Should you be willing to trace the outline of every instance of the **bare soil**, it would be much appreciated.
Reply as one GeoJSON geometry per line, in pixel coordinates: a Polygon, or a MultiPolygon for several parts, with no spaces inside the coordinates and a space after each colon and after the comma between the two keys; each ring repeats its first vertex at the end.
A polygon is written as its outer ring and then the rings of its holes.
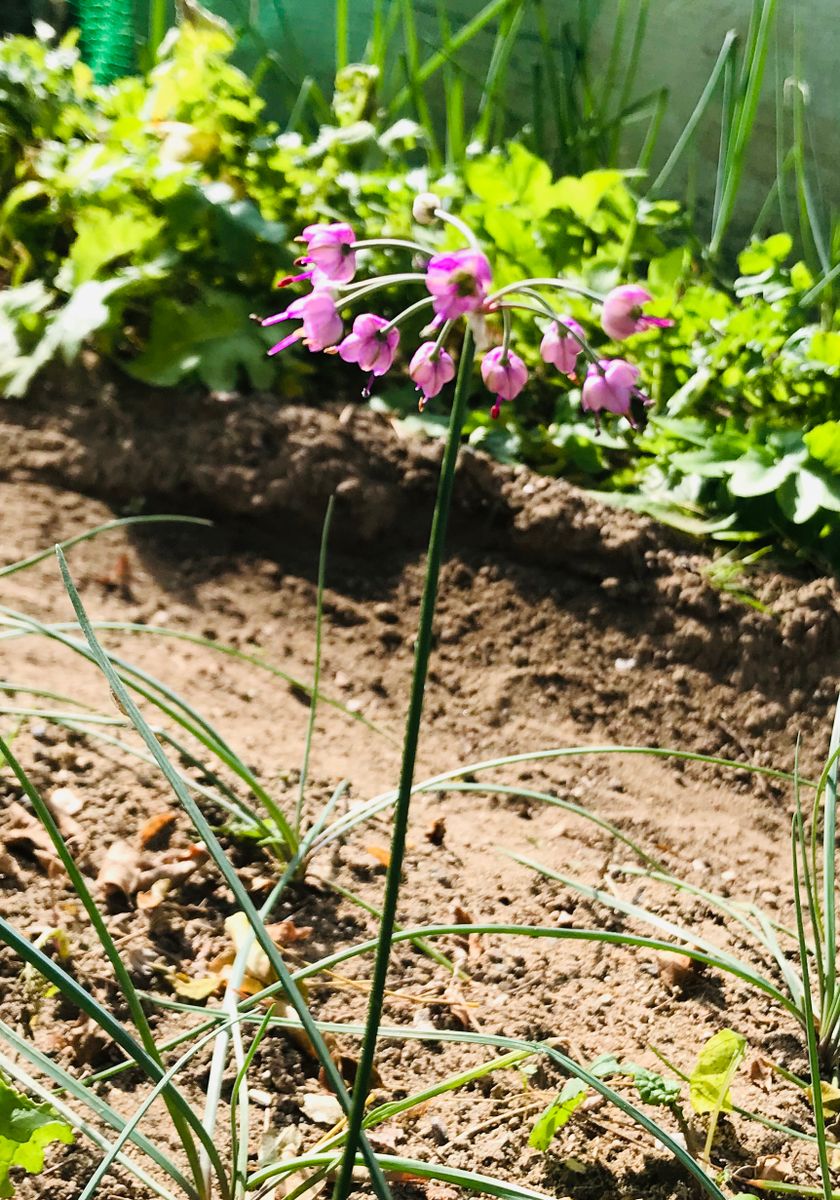
{"type": "MultiPolygon", "coordinates": [[[[360,410],[142,393],[82,376],[55,382],[27,406],[6,404],[0,417],[0,524],[3,560],[8,563],[131,509],[212,515],[214,527],[159,525],[116,530],[67,551],[71,570],[91,617],[203,635],[266,660],[307,685],[313,675],[317,539],[328,495],[338,495],[325,598],[322,691],[342,706],[319,705],[304,812],[311,820],[343,779],[348,787],[335,815],[395,786],[439,446],[403,443],[385,420],[360,410]]],[[[707,553],[644,520],[603,508],[570,486],[463,454],[421,742],[418,778],[491,758],[545,748],[656,745],[788,770],[800,734],[802,772],[814,775],[825,755],[840,672],[840,609],[836,582],[767,571],[740,581],[746,598],[712,586],[707,553]]],[[[651,953],[576,941],[476,935],[437,942],[466,979],[404,944],[395,950],[387,1023],[551,1039],[584,1064],[606,1051],[657,1068],[652,1046],[685,1071],[708,1036],[727,1026],[747,1036],[750,1054],[732,1089],[737,1105],[806,1130],[810,1111],[802,1094],[761,1065],[767,1059],[804,1074],[803,1040],[783,1010],[745,985],[710,971],[676,985],[651,953]]],[[[633,900],[733,948],[738,940],[706,903],[621,873],[633,854],[592,822],[518,794],[449,791],[416,796],[399,918],[404,926],[467,921],[585,928],[634,926],[509,858],[512,852],[633,900]]],[[[552,794],[614,823],[692,885],[759,902],[771,916],[789,920],[791,788],[772,778],[664,757],[600,753],[525,762],[469,777],[552,794]]],[[[379,1128],[375,1141],[382,1149],[500,1177],[568,1200],[679,1200],[698,1189],[643,1131],[605,1105],[579,1110],[544,1155],[526,1145],[533,1121],[564,1080],[543,1061],[530,1075],[511,1069],[443,1096],[379,1128]]],[[[181,639],[107,630],[105,645],[184,696],[236,749],[287,813],[294,810],[309,708],[304,690],[253,666],[181,639]]],[[[154,768],[44,715],[4,715],[0,727],[45,797],[68,788],[77,801],[70,841],[91,886],[113,841],[136,843],[147,820],[175,803],[154,768]]],[[[152,906],[112,894],[107,917],[141,987],[172,999],[174,973],[200,979],[229,941],[223,925],[234,899],[210,866],[200,863],[152,906]]],[[[69,938],[68,969],[124,1016],[124,1006],[67,881],[19,831],[21,790],[6,770],[1,781],[2,915],[58,955],[55,928],[69,938]]],[[[337,889],[349,890],[374,907],[381,897],[390,824],[387,811],[316,856],[276,913],[313,932],[288,951],[291,961],[313,960],[374,933],[376,920],[337,889]]],[[[66,701],[25,691],[40,688],[118,717],[98,670],[55,640],[32,634],[2,641],[0,674],[12,686],[5,704],[66,713],[66,701]]],[[[45,996],[9,952],[1,952],[3,1018],[80,1075],[120,1059],[67,1002],[45,996]]],[[[316,1065],[295,1041],[277,1031],[266,1040],[255,1065],[256,1127],[267,1135],[296,1125],[308,1147],[327,1131],[304,1115],[303,1096],[324,1091],[316,1065]]],[[[777,1155],[789,1183],[815,1183],[812,1147],[734,1114],[723,1118],[711,1161],[747,1178],[777,1155]]],[[[380,1098],[400,1098],[491,1057],[483,1047],[389,1041],[379,1053],[380,1098]]],[[[2,605],[44,623],[73,620],[52,558],[3,580],[2,605]]],[[[312,1008],[326,1020],[362,1020],[369,960],[359,959],[310,985],[312,1008]]],[[[99,1157],[82,1145],[49,1151],[46,1173],[19,1181],[19,1196],[72,1200],[99,1157]]],[[[278,869],[268,850],[228,834],[224,842],[256,901],[263,899],[278,869]]],[[[126,1113],[146,1086],[130,1072],[102,1089],[126,1113]]],[[[188,1069],[186,1086],[198,1105],[209,1067],[209,1049],[188,1069]]],[[[118,1170],[101,1194],[145,1200],[143,1190],[118,1170]]],[[[195,1019],[149,1006],[161,1038],[195,1019]]],[[[446,1185],[401,1182],[406,1195],[455,1196],[446,1185]]],[[[170,844],[183,851],[195,839],[179,812],[170,844]]],[[[146,1122],[149,1133],[166,1138],[165,1113],[146,1122]]],[[[702,1142],[706,1119],[692,1119],[702,1142]]]]}

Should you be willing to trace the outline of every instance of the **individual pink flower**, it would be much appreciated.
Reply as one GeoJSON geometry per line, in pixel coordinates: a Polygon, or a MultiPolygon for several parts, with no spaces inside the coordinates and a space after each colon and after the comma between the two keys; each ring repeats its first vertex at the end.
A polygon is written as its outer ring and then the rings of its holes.
{"type": "Polygon", "coordinates": [[[356,363],[365,371],[377,376],[385,374],[391,367],[400,338],[398,328],[388,328],[389,323],[383,318],[370,313],[357,316],[353,324],[353,331],[338,345],[338,353],[345,362],[356,363]]]}
{"type": "Polygon", "coordinates": [[[311,352],[323,350],[334,345],[341,337],[343,330],[343,325],[332,297],[327,291],[319,290],[310,293],[293,301],[285,311],[261,321],[262,327],[271,326],[286,320],[297,319],[302,321],[301,327],[275,345],[268,352],[269,356],[279,353],[301,337],[311,352]]]}
{"type": "Polygon", "coordinates": [[[299,261],[312,264],[314,271],[320,273],[320,277],[333,283],[348,283],[353,279],[356,269],[356,256],[352,247],[356,240],[355,234],[350,224],[340,223],[310,225],[304,229],[300,240],[307,242],[307,254],[299,261]]]}
{"type": "Polygon", "coordinates": [[[623,285],[612,290],[604,300],[602,314],[602,325],[606,333],[614,340],[622,340],[649,327],[668,327],[674,324],[673,320],[645,315],[642,310],[645,304],[652,302],[653,298],[647,290],[637,285],[623,285]]]}
{"type": "Polygon", "coordinates": [[[455,365],[450,355],[434,342],[425,342],[420,345],[410,361],[408,374],[422,394],[420,404],[421,411],[428,400],[438,394],[455,376],[455,365]]]}
{"type": "Polygon", "coordinates": [[[579,341],[571,335],[570,331],[582,338],[585,333],[577,321],[567,315],[550,325],[541,342],[540,352],[544,361],[554,366],[563,373],[569,376],[575,375],[578,356],[582,353],[582,347],[579,341]]]}
{"type": "Polygon", "coordinates": [[[480,309],[485,299],[492,276],[489,262],[481,252],[469,248],[458,251],[436,255],[430,259],[427,270],[426,285],[433,298],[434,311],[446,320],[454,319],[466,313],[480,309]]]}
{"type": "Polygon", "coordinates": [[[481,373],[485,384],[491,392],[496,393],[496,400],[491,409],[491,417],[495,419],[500,415],[502,400],[512,400],[521,393],[528,379],[528,371],[523,361],[514,353],[504,347],[496,347],[488,352],[481,363],[481,373]]]}
{"type": "Polygon", "coordinates": [[[639,368],[623,359],[603,359],[599,365],[590,364],[582,389],[581,402],[582,408],[595,414],[597,425],[599,412],[605,411],[624,416],[633,427],[638,427],[633,410],[635,401],[642,406],[647,406],[652,402],[638,387],[639,368]]]}

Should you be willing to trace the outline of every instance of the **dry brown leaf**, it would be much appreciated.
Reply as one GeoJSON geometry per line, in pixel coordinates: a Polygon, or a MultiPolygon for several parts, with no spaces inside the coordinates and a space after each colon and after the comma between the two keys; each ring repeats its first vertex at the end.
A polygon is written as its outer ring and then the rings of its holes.
{"type": "Polygon", "coordinates": [[[224,981],[221,976],[215,973],[192,979],[180,972],[172,976],[170,981],[176,993],[181,996],[196,1000],[203,1000],[220,991],[224,986],[224,981]]]}
{"type": "Polygon", "coordinates": [[[757,1086],[761,1087],[765,1092],[769,1090],[769,1084],[771,1076],[771,1072],[764,1059],[760,1056],[756,1054],[750,1061],[747,1068],[747,1073],[750,1080],[757,1086]]]}
{"type": "Polygon", "coordinates": [[[190,846],[161,854],[144,852],[122,839],[118,839],[107,850],[96,880],[106,897],[119,892],[129,899],[141,893],[144,899],[138,902],[140,908],[153,909],[160,904],[173,885],[190,875],[207,857],[207,851],[201,846],[190,846]]]}
{"type": "Polygon", "coordinates": [[[684,992],[696,978],[702,969],[695,959],[676,951],[663,951],[656,952],[656,963],[659,976],[668,987],[677,992],[684,992]]]}
{"type": "Polygon", "coordinates": [[[308,1119],[318,1124],[331,1127],[338,1123],[342,1119],[343,1111],[341,1105],[334,1095],[321,1093],[307,1093],[302,1096],[300,1104],[302,1111],[308,1119]]]}
{"type": "Polygon", "coordinates": [[[366,852],[378,862],[387,869],[389,867],[391,859],[390,852],[385,848],[375,845],[366,845],[364,848],[366,852]]]}
{"type": "Polygon", "coordinates": [[[298,927],[291,918],[266,926],[267,931],[275,944],[280,947],[293,945],[310,937],[313,931],[313,927],[309,926],[298,927]]]}
{"type": "Polygon", "coordinates": [[[165,899],[172,886],[172,880],[168,878],[157,878],[148,890],[138,890],[136,899],[138,910],[150,910],[158,907],[165,899]]]}
{"type": "Polygon", "coordinates": [[[18,846],[24,848],[27,853],[31,854],[42,867],[49,872],[53,871],[59,864],[52,841],[40,822],[18,801],[12,800],[5,806],[4,817],[4,827],[0,833],[3,844],[7,847],[18,846]]]}
{"type": "Polygon", "coordinates": [[[141,846],[145,849],[163,849],[168,848],[177,818],[178,814],[171,810],[165,810],[150,817],[142,827],[139,833],[139,839],[141,846]]]}
{"type": "Polygon", "coordinates": [[[138,889],[146,891],[159,880],[167,880],[171,883],[179,882],[191,874],[207,857],[207,852],[201,847],[191,846],[183,850],[171,852],[153,865],[145,866],[150,860],[148,855],[144,855],[141,860],[145,868],[141,872],[138,883],[138,889]]]}
{"type": "Polygon", "coordinates": [[[789,1182],[793,1179],[791,1167],[780,1158],[774,1155],[760,1156],[752,1173],[753,1179],[769,1182],[789,1182]]]}
{"type": "Polygon", "coordinates": [[[141,854],[139,850],[123,839],[119,839],[110,845],[101,864],[96,881],[103,894],[108,897],[120,892],[127,898],[133,897],[140,886],[141,874],[141,854]]]}
{"type": "Polygon", "coordinates": [[[436,846],[441,846],[445,843],[446,825],[444,817],[439,816],[434,818],[426,830],[424,836],[430,843],[436,846]]]}

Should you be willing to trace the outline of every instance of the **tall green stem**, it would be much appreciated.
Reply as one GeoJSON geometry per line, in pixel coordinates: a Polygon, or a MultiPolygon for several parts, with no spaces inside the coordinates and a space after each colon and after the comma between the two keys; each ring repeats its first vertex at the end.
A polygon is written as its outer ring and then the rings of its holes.
{"type": "Polygon", "coordinates": [[[334,1200],[346,1200],[352,1186],[352,1175],[371,1077],[396,918],[417,751],[432,638],[440,571],[453,490],[455,469],[471,377],[474,352],[472,334],[467,326],[464,339],[429,542],[427,567],[421,604],[410,699],[407,717],[398,794],[394,809],[393,830],[366,1026],[353,1092],[346,1144],[334,1192],[334,1200]]]}

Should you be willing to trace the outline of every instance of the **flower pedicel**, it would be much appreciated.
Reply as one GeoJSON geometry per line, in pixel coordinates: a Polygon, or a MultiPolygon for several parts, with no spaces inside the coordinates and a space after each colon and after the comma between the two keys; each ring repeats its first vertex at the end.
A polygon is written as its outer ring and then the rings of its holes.
{"type": "Polygon", "coordinates": [[[265,327],[296,318],[302,325],[268,350],[273,355],[301,339],[311,352],[331,350],[368,373],[366,396],[374,379],[390,370],[400,343],[399,324],[429,308],[434,315],[426,331],[435,337],[420,344],[410,359],[408,373],[420,393],[420,409],[456,376],[456,365],[444,343],[462,316],[473,322],[497,315],[502,318],[502,343],[487,351],[481,364],[481,377],[494,398],[490,411],[493,418],[499,417],[502,402],[516,399],[530,377],[524,361],[511,349],[513,312],[526,312],[545,319],[540,354],[544,362],[575,381],[582,354],[588,363],[581,390],[581,408],[593,414],[597,426],[604,411],[625,418],[634,429],[643,424],[650,399],[639,387],[639,369],[625,359],[602,359],[590,345],[578,320],[554,310],[549,293],[563,291],[602,304],[601,326],[612,340],[622,340],[646,329],[673,325],[671,319],[649,316],[643,310],[654,298],[640,285],[621,285],[602,297],[575,281],[558,278],[528,278],[492,290],[492,268],[467,224],[441,208],[437,195],[425,192],[414,201],[413,216],[419,225],[444,222],[458,230],[469,245],[460,249],[438,253],[414,241],[385,238],[359,241],[349,223],[311,224],[300,235],[308,250],[299,262],[309,268],[300,275],[283,278],[279,284],[307,281],[313,290],[292,302],[284,311],[261,322],[265,327]],[[390,284],[415,283],[427,292],[390,321],[369,311],[358,315],[346,337],[340,311],[390,284]],[[424,268],[356,281],[357,252],[369,246],[408,250],[425,262],[424,268]]]}

